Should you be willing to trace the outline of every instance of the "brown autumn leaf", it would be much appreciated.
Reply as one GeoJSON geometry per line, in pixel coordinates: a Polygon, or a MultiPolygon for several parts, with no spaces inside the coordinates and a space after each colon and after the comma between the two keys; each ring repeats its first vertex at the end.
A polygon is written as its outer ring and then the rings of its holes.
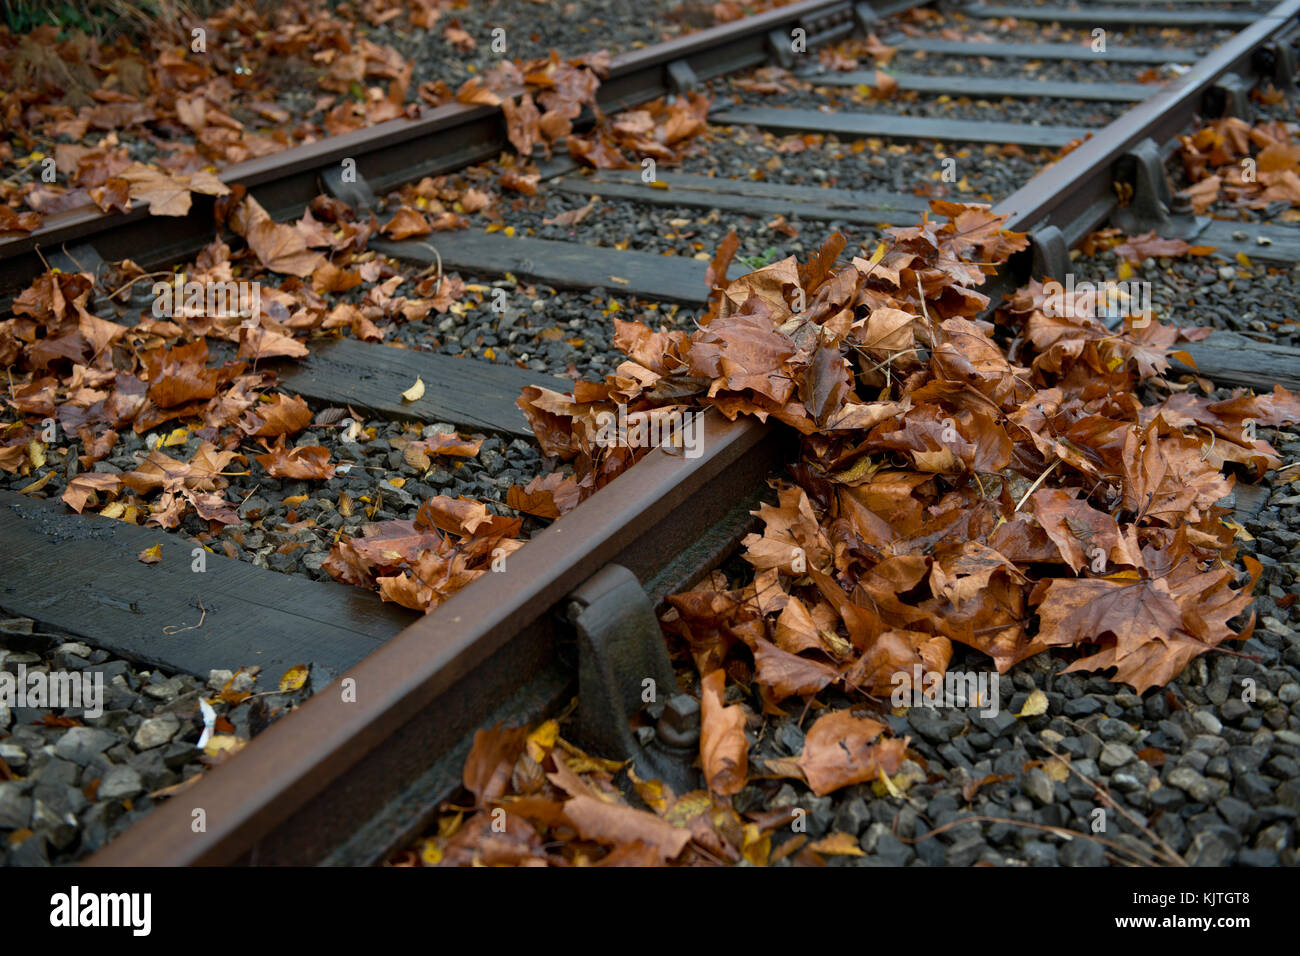
{"type": "Polygon", "coordinates": [[[335,468],[329,461],[330,454],[329,449],[322,446],[300,446],[288,449],[284,447],[285,438],[281,434],[275,444],[270,446],[267,453],[256,456],[256,460],[272,477],[307,480],[327,480],[334,476],[335,468]]]}
{"type": "Polygon", "coordinates": [[[503,728],[498,725],[489,729],[480,729],[475,732],[473,744],[463,771],[463,785],[474,795],[477,806],[483,806],[500,798],[507,791],[511,772],[516,761],[523,752],[528,735],[527,727],[503,728]]]}
{"type": "Polygon", "coordinates": [[[383,228],[383,232],[396,240],[401,240],[420,235],[425,235],[431,232],[432,228],[424,215],[410,206],[402,205],[383,228]]]}
{"type": "Polygon", "coordinates": [[[245,413],[239,424],[245,434],[254,437],[271,437],[296,434],[308,427],[312,419],[312,412],[304,400],[296,396],[276,394],[267,401],[254,406],[245,413]]]}
{"type": "Polygon", "coordinates": [[[814,793],[821,796],[848,785],[876,779],[881,772],[892,776],[901,766],[906,743],[903,739],[889,738],[880,739],[886,726],[870,718],[854,716],[850,710],[839,710],[820,716],[807,733],[798,764],[814,793]]]}
{"type": "Polygon", "coordinates": [[[540,115],[530,93],[524,93],[517,102],[512,99],[502,100],[501,107],[506,119],[508,138],[520,156],[526,159],[531,156],[534,148],[540,137],[539,121],[540,115]]]}
{"type": "Polygon", "coordinates": [[[520,172],[514,169],[504,170],[498,180],[503,189],[527,195],[537,195],[540,174],[520,172]]]}
{"type": "Polygon", "coordinates": [[[639,842],[655,851],[661,861],[671,860],[680,855],[692,838],[692,832],[687,828],[674,826],[651,813],[628,806],[606,802],[595,797],[582,795],[573,797],[564,803],[564,815],[582,838],[618,846],[639,842]]]}
{"type": "Polygon", "coordinates": [[[435,528],[464,537],[513,537],[517,535],[521,526],[520,519],[493,515],[482,502],[463,497],[454,499],[447,496],[439,495],[424,502],[417,511],[416,528],[435,528]]]}
{"type": "Polygon", "coordinates": [[[131,205],[130,192],[130,183],[125,179],[118,177],[111,177],[101,186],[90,188],[89,193],[90,197],[103,212],[124,212],[129,210],[131,205]]]}
{"type": "Polygon", "coordinates": [[[500,96],[485,87],[481,78],[477,77],[470,77],[457,91],[455,95],[456,100],[462,103],[473,105],[497,106],[501,104],[502,100],[500,96]]]}
{"type": "Polygon", "coordinates": [[[119,173],[119,178],[128,183],[130,198],[140,200],[148,205],[152,216],[185,216],[191,207],[191,192],[199,192],[215,196],[223,196],[230,193],[230,189],[210,173],[199,172],[189,176],[170,174],[155,167],[134,163],[119,173]]]}
{"type": "Polygon", "coordinates": [[[91,499],[101,492],[107,493],[115,492],[121,487],[122,481],[117,474],[102,474],[91,472],[85,472],[72,478],[60,498],[75,511],[81,513],[91,499]]]}
{"type": "Polygon", "coordinates": [[[1122,658],[1148,642],[1168,643],[1175,631],[1182,626],[1182,612],[1163,578],[1148,579],[1123,577],[1119,579],[1052,579],[1042,582],[1035,590],[1031,602],[1039,605],[1040,640],[1050,645],[1073,645],[1096,641],[1107,633],[1113,635],[1117,645],[1117,657],[1122,658]]]}
{"type": "Polygon", "coordinates": [[[595,208],[594,202],[589,202],[584,206],[564,212],[543,220],[544,225],[574,226],[582,222],[595,208]]]}
{"type": "Polygon", "coordinates": [[[895,77],[881,69],[877,69],[874,74],[874,81],[871,88],[873,98],[880,99],[890,99],[898,89],[898,82],[895,77]]]}
{"type": "Polygon", "coordinates": [[[1128,238],[1114,249],[1115,253],[1135,265],[1140,265],[1146,258],[1166,257],[1177,258],[1187,254],[1191,246],[1182,240],[1174,239],[1165,239],[1158,237],[1154,230],[1142,235],[1128,238]]]}
{"type": "Polygon", "coordinates": [[[507,505],[514,510],[544,518],[557,518],[576,507],[579,500],[580,490],[575,479],[558,471],[531,479],[525,486],[512,485],[507,492],[507,505]]]}
{"type": "Polygon", "coordinates": [[[31,232],[41,227],[43,219],[40,213],[32,211],[17,212],[8,206],[0,204],[0,232],[31,232]]]}
{"type": "Polygon", "coordinates": [[[259,327],[253,328],[240,328],[240,346],[237,354],[239,358],[258,360],[274,357],[302,358],[309,354],[308,346],[288,335],[259,327]]]}
{"type": "Polygon", "coordinates": [[[738,705],[724,706],[725,678],[724,670],[718,669],[703,677],[701,687],[701,726],[700,759],[709,788],[713,792],[722,795],[736,794],[743,788],[747,780],[747,761],[748,743],[744,735],[745,722],[744,709],[738,705]]]}

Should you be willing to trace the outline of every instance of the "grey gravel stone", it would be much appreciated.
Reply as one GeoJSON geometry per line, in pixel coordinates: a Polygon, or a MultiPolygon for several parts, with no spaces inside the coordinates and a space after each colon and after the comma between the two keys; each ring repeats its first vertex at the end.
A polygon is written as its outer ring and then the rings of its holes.
{"type": "Polygon", "coordinates": [[[170,741],[178,731],[180,726],[179,720],[172,714],[165,715],[144,720],[140,725],[133,738],[133,743],[137,750],[148,750],[162,745],[170,741]]]}
{"type": "Polygon", "coordinates": [[[127,766],[118,766],[110,769],[101,780],[97,796],[99,800],[128,799],[137,795],[143,791],[143,784],[139,774],[134,768],[127,766]]]}
{"type": "Polygon", "coordinates": [[[1021,783],[1021,789],[1039,804],[1044,805],[1052,803],[1054,799],[1054,786],[1052,781],[1041,768],[1035,768],[1022,776],[1021,783]]]}
{"type": "Polygon", "coordinates": [[[1061,865],[1072,867],[1093,867],[1102,866],[1105,862],[1105,851],[1101,844],[1092,840],[1081,838],[1074,838],[1066,843],[1061,849],[1060,854],[1061,865]]]}
{"type": "Polygon", "coordinates": [[[1222,733],[1222,724],[1218,718],[1211,712],[1201,708],[1194,713],[1194,720],[1204,729],[1207,734],[1216,735],[1222,733]]]}
{"type": "Polygon", "coordinates": [[[0,782],[0,829],[20,829],[29,826],[32,810],[32,799],[24,794],[18,782],[0,782]]]}
{"type": "Polygon", "coordinates": [[[1205,867],[1219,867],[1231,865],[1241,838],[1235,832],[1221,825],[1205,829],[1194,837],[1191,847],[1184,856],[1190,866],[1205,867]]]}
{"type": "Polygon", "coordinates": [[[1127,745],[1112,740],[1103,746],[1098,762],[1103,771],[1110,773],[1136,759],[1134,751],[1127,745]]]}
{"type": "Polygon", "coordinates": [[[1187,767],[1178,767],[1171,771],[1165,781],[1167,785],[1177,787],[1185,792],[1195,801],[1199,803],[1208,802],[1210,792],[1208,782],[1201,774],[1187,767]]]}
{"type": "Polygon", "coordinates": [[[66,732],[55,746],[55,754],[62,758],[83,766],[118,742],[118,738],[108,731],[87,727],[73,727],[66,732]]]}

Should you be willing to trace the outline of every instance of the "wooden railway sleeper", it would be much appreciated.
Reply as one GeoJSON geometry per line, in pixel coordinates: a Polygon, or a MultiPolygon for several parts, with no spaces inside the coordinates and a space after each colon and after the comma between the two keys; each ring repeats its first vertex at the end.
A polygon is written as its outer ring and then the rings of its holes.
{"type": "Polygon", "coordinates": [[[567,602],[567,617],[577,636],[579,682],[575,742],[601,757],[631,761],[639,779],[661,779],[680,794],[700,787],[699,774],[692,766],[699,738],[699,706],[693,697],[680,693],[651,601],[634,574],[622,565],[609,564],[573,591],[567,602]],[[658,722],[653,736],[643,745],[629,725],[632,718],[643,711],[658,722]]]}

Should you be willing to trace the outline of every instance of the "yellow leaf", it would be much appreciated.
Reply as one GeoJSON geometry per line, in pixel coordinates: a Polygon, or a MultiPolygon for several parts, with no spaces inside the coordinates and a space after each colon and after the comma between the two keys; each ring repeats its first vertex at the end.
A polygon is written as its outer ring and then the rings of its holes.
{"type": "Polygon", "coordinates": [[[55,470],[49,470],[41,477],[19,489],[19,493],[24,494],[28,494],[41,489],[52,479],[55,474],[55,470]]]}
{"type": "Polygon", "coordinates": [[[1046,713],[1048,708],[1048,700],[1045,693],[1041,690],[1036,689],[1029,696],[1021,711],[1013,715],[1018,718],[1041,715],[1046,713]]]}
{"type": "Polygon", "coordinates": [[[308,495],[302,494],[285,497],[282,501],[282,505],[290,508],[295,507],[307,500],[308,495]]]}
{"type": "Polygon", "coordinates": [[[1238,252],[1236,255],[1236,260],[1241,267],[1248,269],[1252,267],[1252,263],[1249,257],[1243,252],[1238,252]]]}
{"type": "Polygon", "coordinates": [[[106,518],[115,519],[121,518],[126,509],[125,503],[120,502],[113,502],[98,513],[106,518]]]}
{"type": "Polygon", "coordinates": [[[664,816],[665,820],[675,826],[684,826],[692,819],[703,813],[708,812],[712,804],[712,799],[708,791],[696,790],[680,796],[670,809],[664,816]]]}
{"type": "Polygon", "coordinates": [[[396,478],[389,479],[389,484],[399,489],[403,487],[407,480],[403,477],[398,477],[396,478]]]}
{"type": "Polygon", "coordinates": [[[204,748],[204,752],[209,756],[218,756],[224,752],[232,754],[237,752],[245,746],[247,741],[228,734],[218,734],[211,737],[204,748]]]}
{"type": "Polygon", "coordinates": [[[902,797],[903,793],[882,767],[878,769],[878,779],[873,785],[873,789],[878,793],[886,793],[890,796],[897,797],[902,797]]]}
{"type": "Polygon", "coordinates": [[[279,691],[284,692],[292,692],[301,689],[304,685],[309,675],[310,668],[306,665],[297,665],[286,671],[279,681],[279,691]]]}
{"type": "Polygon", "coordinates": [[[756,824],[750,823],[744,826],[742,852],[743,856],[753,866],[768,866],[771,848],[771,835],[761,833],[760,829],[756,824]]]}
{"type": "Polygon", "coordinates": [[[541,763],[555,745],[559,735],[559,723],[555,720],[548,720],[532,731],[527,739],[526,747],[529,755],[536,763],[541,763]]]}
{"type": "Polygon", "coordinates": [[[424,394],[425,390],[425,386],[421,378],[418,375],[416,382],[408,389],[401,393],[402,399],[407,402],[414,402],[419,400],[424,394]]]}
{"type": "Polygon", "coordinates": [[[420,850],[420,858],[423,863],[428,866],[434,866],[441,862],[443,855],[441,847],[436,840],[430,839],[426,839],[423,843],[420,850]]]}
{"type": "Polygon", "coordinates": [[[487,347],[489,348],[484,349],[483,356],[490,361],[495,361],[496,357],[495,351],[491,347],[487,347]]]}
{"type": "Polygon", "coordinates": [[[160,444],[161,447],[170,447],[178,445],[182,445],[188,440],[189,434],[189,430],[183,427],[178,427],[169,434],[160,444]]]}
{"type": "Polygon", "coordinates": [[[1121,261],[1118,270],[1118,278],[1121,280],[1127,280],[1132,278],[1136,273],[1128,261],[1121,261]]]}
{"type": "Polygon", "coordinates": [[[513,226],[508,226],[503,230],[507,237],[514,237],[516,231],[513,226]]]}
{"type": "Polygon", "coordinates": [[[1240,524],[1231,520],[1224,520],[1223,523],[1234,531],[1234,537],[1241,538],[1242,540],[1251,541],[1255,540],[1251,534],[1240,524]]]}
{"type": "Polygon", "coordinates": [[[33,468],[39,468],[45,465],[47,459],[44,450],[45,446],[34,439],[30,439],[28,446],[28,454],[33,468]]]}
{"type": "Polygon", "coordinates": [[[1069,771],[1068,764],[1059,758],[1052,757],[1043,766],[1043,770],[1050,779],[1057,782],[1064,782],[1069,776],[1069,771]]]}
{"type": "Polygon", "coordinates": [[[161,559],[162,544],[158,543],[140,552],[138,558],[142,563],[151,564],[159,563],[161,559]]]}
{"type": "Polygon", "coordinates": [[[1102,579],[1121,582],[1127,582],[1136,581],[1141,579],[1141,574],[1134,570],[1125,570],[1106,575],[1102,579]]]}
{"type": "Polygon", "coordinates": [[[663,816],[668,809],[668,794],[662,781],[656,779],[648,780],[642,780],[636,775],[633,767],[629,766],[628,775],[639,797],[657,815],[663,816]]]}
{"type": "Polygon", "coordinates": [[[860,847],[856,836],[843,832],[835,832],[809,845],[809,849],[822,855],[865,856],[864,852],[860,847]]]}

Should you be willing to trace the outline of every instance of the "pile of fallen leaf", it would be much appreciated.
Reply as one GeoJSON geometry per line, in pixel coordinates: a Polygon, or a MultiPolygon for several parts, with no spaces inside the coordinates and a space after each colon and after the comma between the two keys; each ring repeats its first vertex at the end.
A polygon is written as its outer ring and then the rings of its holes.
{"type": "MultiPolygon", "coordinates": [[[[690,592],[673,596],[664,626],[685,643],[701,676],[702,728],[700,762],[709,791],[677,795],[659,781],[632,781],[647,811],[630,805],[612,781],[616,769],[556,740],[557,728],[481,731],[464,775],[475,804],[442,819],[439,832],[401,862],[562,864],[769,862],[771,831],[790,822],[788,808],[740,817],[728,802],[749,780],[746,704],[725,704],[727,685],[767,713],[783,714],[785,705],[821,708],[800,759],[765,763],[763,774],[801,779],[818,795],[864,780],[889,786],[905,760],[905,741],[883,737],[884,725],[853,710],[826,710],[815,697],[831,686],[869,703],[946,670],[957,642],[990,657],[999,672],[1052,647],[1082,651],[1067,670],[1108,671],[1140,692],[1173,680],[1193,658],[1250,635],[1254,616],[1244,617],[1261,566],[1244,554],[1245,581],[1236,569],[1235,527],[1219,503],[1233,488],[1225,464],[1259,474],[1281,462],[1249,424],[1275,426],[1300,420],[1300,401],[1284,389],[1216,401],[1162,379],[1181,331],[1154,321],[1109,331],[1081,291],[1062,309],[1035,280],[996,314],[999,327],[977,319],[989,302],[976,288],[1027,241],[985,208],[935,201],[930,206],[942,221],[896,230],[870,256],[837,266],[845,241],[837,234],[804,266],[789,258],[731,282],[716,293],[698,330],[687,335],[615,320],[626,361],[602,383],[577,382],[571,395],[527,388],[519,401],[545,451],[573,464],[573,473],[540,478],[512,497],[513,506],[545,515],[566,510],[629,466],[638,454],[597,444],[598,416],[626,403],[629,422],[698,406],[775,420],[801,435],[801,454],[742,548],[754,579],[736,589],[717,573],[690,592]]],[[[724,275],[734,242],[712,264],[711,280],[724,275]]],[[[851,852],[841,846],[812,846],[800,853],[851,852]]]]}
{"type": "Polygon", "coordinates": [[[1189,199],[1197,215],[1204,213],[1217,203],[1240,209],[1262,209],[1277,201],[1293,207],[1280,217],[1284,222],[1297,218],[1295,210],[1300,204],[1300,126],[1280,121],[1262,122],[1253,126],[1238,117],[1226,117],[1209,123],[1193,133],[1180,137],[1180,155],[1186,177],[1191,184],[1179,194],[1189,199]]]}
{"type": "MultiPolygon", "coordinates": [[[[143,202],[153,215],[185,215],[192,193],[225,194],[214,170],[302,143],[403,117],[416,118],[424,110],[454,102],[502,107],[518,161],[503,156],[499,186],[507,191],[535,194],[539,176],[529,160],[539,143],[548,155],[559,140],[576,159],[597,168],[631,167],[643,157],[675,162],[680,144],[704,130],[709,98],[695,93],[622,113],[612,121],[599,110],[595,95],[611,64],[607,51],[566,59],[556,54],[529,61],[504,59],[481,77],[472,77],[454,92],[440,79],[411,88],[413,67],[397,50],[366,39],[354,19],[296,0],[265,10],[240,0],[218,14],[185,26],[206,29],[212,46],[196,52],[175,36],[161,35],[136,52],[81,37],[58,41],[56,27],[42,27],[21,38],[0,29],[0,75],[8,81],[0,98],[0,163],[17,171],[0,182],[0,231],[34,231],[47,216],[92,205],[105,212],[123,211],[143,202]],[[274,98],[277,85],[299,86],[294,69],[314,78],[320,92],[310,117],[294,119],[274,98]],[[586,109],[597,123],[589,136],[574,135],[573,123],[586,109]],[[133,158],[135,144],[146,143],[157,153],[148,164],[133,158]],[[45,181],[49,161],[57,173],[54,183],[45,181]]],[[[423,0],[412,10],[381,0],[365,9],[376,25],[406,12],[413,27],[433,30],[448,2],[423,0]]],[[[474,44],[453,18],[440,26],[445,42],[474,44]]],[[[468,197],[461,212],[490,208],[493,196],[468,197]]],[[[443,217],[433,228],[460,228],[465,220],[443,217]]]]}
{"type": "MultiPolygon", "coordinates": [[[[1275,451],[1247,425],[1276,426],[1300,417],[1300,404],[1286,390],[1216,402],[1181,390],[1144,405],[1141,383],[1158,383],[1182,330],[1153,321],[1108,331],[1081,290],[1059,316],[1038,281],[1019,292],[1000,315],[1005,347],[977,316],[989,303],[976,287],[1026,241],[985,208],[932,201],[943,222],[893,230],[871,258],[835,267],[845,241],[837,235],[805,266],[789,258],[729,283],[693,333],[660,331],[616,319],[616,343],[630,358],[602,383],[577,382],[571,396],[528,387],[519,401],[545,451],[573,464],[573,475],[536,480],[511,502],[528,511],[528,495],[555,507],[584,498],[626,467],[636,453],[597,444],[598,417],[626,404],[628,423],[703,406],[779,421],[802,435],[801,453],[777,505],[762,509],[766,532],[746,541],[746,558],[759,574],[747,593],[699,592],[674,598],[676,621],[706,674],[738,644],[754,657],[757,680],[773,702],[835,683],[874,694],[891,689],[890,676],[917,663],[941,672],[955,640],[988,654],[1002,671],[1047,647],[1092,645],[1075,669],[1110,668],[1139,690],[1171,680],[1191,658],[1236,635],[1227,623],[1249,604],[1249,590],[1234,590],[1232,530],[1217,504],[1233,487],[1220,468],[1229,461],[1258,473],[1281,464],[1275,451]]],[[[712,276],[725,275],[727,248],[713,264],[712,276]]]]}
{"type": "MultiPolygon", "coordinates": [[[[854,836],[838,832],[812,843],[800,836],[773,847],[773,833],[790,826],[791,812],[787,807],[741,814],[715,791],[698,790],[678,795],[660,781],[629,777],[637,798],[646,809],[631,805],[615,781],[624,764],[591,756],[559,736],[559,722],[550,719],[529,733],[526,728],[495,728],[478,731],[463,773],[463,785],[475,802],[469,806],[454,808],[440,817],[436,832],[393,859],[391,865],[620,866],[771,864],[793,854],[796,862],[819,865],[821,855],[863,855],[854,836]]],[[[907,745],[903,739],[878,739],[884,725],[845,710],[819,717],[807,733],[803,753],[791,771],[827,788],[898,771],[907,745]]],[[[704,683],[704,746],[721,746],[743,761],[736,779],[743,785],[744,708],[722,705],[722,671],[716,671],[704,683]]]]}
{"type": "MultiPolygon", "coordinates": [[[[297,360],[309,354],[308,337],[347,335],[381,341],[394,325],[446,311],[467,292],[456,276],[408,278],[364,248],[379,223],[358,219],[343,203],[320,196],[300,221],[275,224],[259,205],[237,188],[218,199],[217,218],[246,243],[237,254],[221,239],[214,240],[178,278],[197,289],[261,276],[260,313],[254,324],[233,314],[211,315],[204,301],[177,300],[171,314],[159,318],[146,309],[134,326],[94,315],[90,306],[95,289],[123,292],[163,277],[170,286],[174,274],[147,275],[128,260],[101,274],[48,272],[15,299],[12,317],[0,322],[0,355],[8,370],[5,403],[16,418],[0,423],[0,470],[33,477],[20,491],[37,494],[54,479],[68,477],[61,498],[78,513],[86,509],[128,522],[176,528],[190,510],[208,523],[214,537],[224,525],[240,523],[235,503],[224,496],[230,478],[255,468],[274,478],[326,480],[337,470],[325,446],[285,444],[310,426],[329,427],[301,398],[276,392],[275,360],[297,360]],[[111,455],[125,430],[162,435],[136,469],[119,474],[94,473],[93,465],[111,455]],[[201,440],[187,461],[174,458],[165,449],[187,444],[193,435],[201,440]],[[73,450],[58,435],[78,438],[81,452],[74,467],[67,460],[73,450]],[[331,299],[364,283],[369,288],[352,302],[331,299]]],[[[425,440],[402,440],[405,455],[429,468],[432,456],[474,457],[479,446],[454,435],[425,440]]]]}

